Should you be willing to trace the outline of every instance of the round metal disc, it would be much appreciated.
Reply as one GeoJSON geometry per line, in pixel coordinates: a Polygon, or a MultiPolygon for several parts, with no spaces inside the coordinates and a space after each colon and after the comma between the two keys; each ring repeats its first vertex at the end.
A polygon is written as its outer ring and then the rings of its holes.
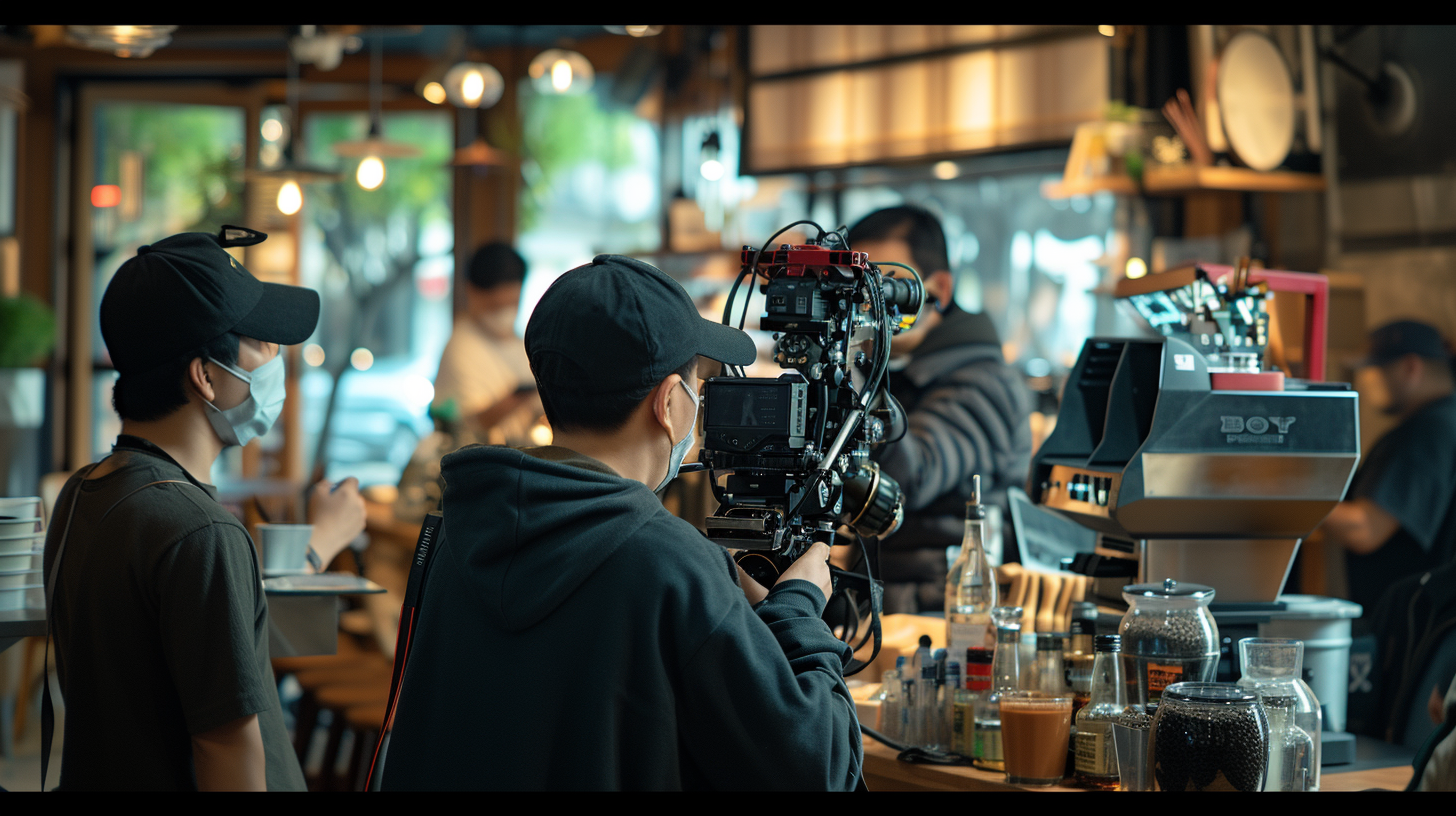
{"type": "Polygon", "coordinates": [[[1244,31],[1235,35],[1223,50],[1217,66],[1216,91],[1224,128],[1231,148],[1242,162],[1252,169],[1264,171],[1271,170],[1283,163],[1293,145],[1295,122],[1294,91],[1288,68],[1278,48],[1267,36],[1251,31],[1244,31]]]}

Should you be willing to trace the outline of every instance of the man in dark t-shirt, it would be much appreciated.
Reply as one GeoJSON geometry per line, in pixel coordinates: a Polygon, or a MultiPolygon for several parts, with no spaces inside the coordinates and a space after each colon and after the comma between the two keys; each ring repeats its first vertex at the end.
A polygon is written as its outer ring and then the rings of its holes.
{"type": "MultiPolygon", "coordinates": [[[[242,445],[267,432],[282,408],[285,380],[280,346],[305,341],[317,323],[320,299],[312,290],[259,282],[223,248],[260,242],[263,234],[227,226],[219,236],[187,232],[142,248],[116,272],[101,302],[101,332],[119,375],[112,397],[123,426],[111,456],[74,474],[60,493],[43,555],[49,623],[66,714],[59,787],[74,790],[304,790],[304,780],[285,727],[268,657],[268,610],[254,548],[243,526],[216,502],[216,490],[205,481],[224,446],[242,445]]],[[[326,482],[315,487],[311,504],[315,565],[338,553],[363,527],[363,504],[352,479],[332,491],[326,482]]]]}
{"type": "Polygon", "coordinates": [[[1456,384],[1447,347],[1434,327],[1412,321],[1400,321],[1383,326],[1371,334],[1369,363],[1378,367],[1387,392],[1386,412],[1401,418],[1400,424],[1377,442],[1355,476],[1347,496],[1322,524],[1327,534],[1345,546],[1350,598],[1372,612],[1385,589],[1401,578],[1456,559],[1456,432],[1456,384]]]}

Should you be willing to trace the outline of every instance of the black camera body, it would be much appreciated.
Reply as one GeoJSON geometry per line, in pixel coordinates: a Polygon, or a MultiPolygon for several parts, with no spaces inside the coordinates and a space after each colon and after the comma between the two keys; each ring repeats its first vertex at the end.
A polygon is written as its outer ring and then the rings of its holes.
{"type": "Polygon", "coordinates": [[[912,324],[925,298],[920,280],[896,279],[882,274],[865,253],[811,243],[760,250],[744,246],[739,280],[758,280],[766,303],[759,327],[775,333],[774,361],[786,371],[777,378],[714,377],[703,388],[705,438],[699,459],[710,471],[719,509],[705,521],[710,540],[741,552],[736,559],[751,577],[766,587],[814,542],[832,543],[837,527],[847,526],[863,537],[878,538],[894,532],[903,518],[903,497],[898,485],[869,459],[871,447],[884,441],[896,406],[887,389],[889,337],[912,324]]]}

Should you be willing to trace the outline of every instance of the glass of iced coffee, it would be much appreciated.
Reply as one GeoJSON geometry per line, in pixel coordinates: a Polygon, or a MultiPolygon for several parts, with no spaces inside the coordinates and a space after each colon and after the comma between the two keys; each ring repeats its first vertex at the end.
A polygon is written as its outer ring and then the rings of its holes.
{"type": "Polygon", "coordinates": [[[1073,695],[1024,690],[1003,693],[1000,703],[1003,749],[1008,780],[1013,784],[1043,786],[1057,785],[1063,779],[1070,735],[1073,695]]]}

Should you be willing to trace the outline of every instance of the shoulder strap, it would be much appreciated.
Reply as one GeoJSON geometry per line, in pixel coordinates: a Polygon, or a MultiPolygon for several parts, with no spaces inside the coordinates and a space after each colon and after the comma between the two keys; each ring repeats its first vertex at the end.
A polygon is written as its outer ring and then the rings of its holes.
{"type": "MultiPolygon", "coordinates": [[[[51,699],[48,660],[50,643],[53,638],[54,618],[53,600],[67,541],[77,506],[81,497],[81,483],[101,463],[94,463],[81,473],[71,499],[71,504],[45,585],[45,611],[47,634],[43,665],[43,686],[41,720],[42,728],[41,789],[44,793],[54,734],[54,713],[51,699]]],[[[98,519],[98,524],[124,501],[142,490],[156,485],[172,483],[197,486],[186,480],[161,480],[148,483],[132,490],[113,503],[98,519]]]]}
{"type": "Polygon", "coordinates": [[[424,518],[411,566],[401,613],[397,636],[390,690],[384,720],[381,725],[367,777],[365,789],[369,791],[380,791],[384,765],[400,690],[415,627],[419,617],[429,565],[443,538],[443,515],[439,512],[430,512],[424,518]]]}

